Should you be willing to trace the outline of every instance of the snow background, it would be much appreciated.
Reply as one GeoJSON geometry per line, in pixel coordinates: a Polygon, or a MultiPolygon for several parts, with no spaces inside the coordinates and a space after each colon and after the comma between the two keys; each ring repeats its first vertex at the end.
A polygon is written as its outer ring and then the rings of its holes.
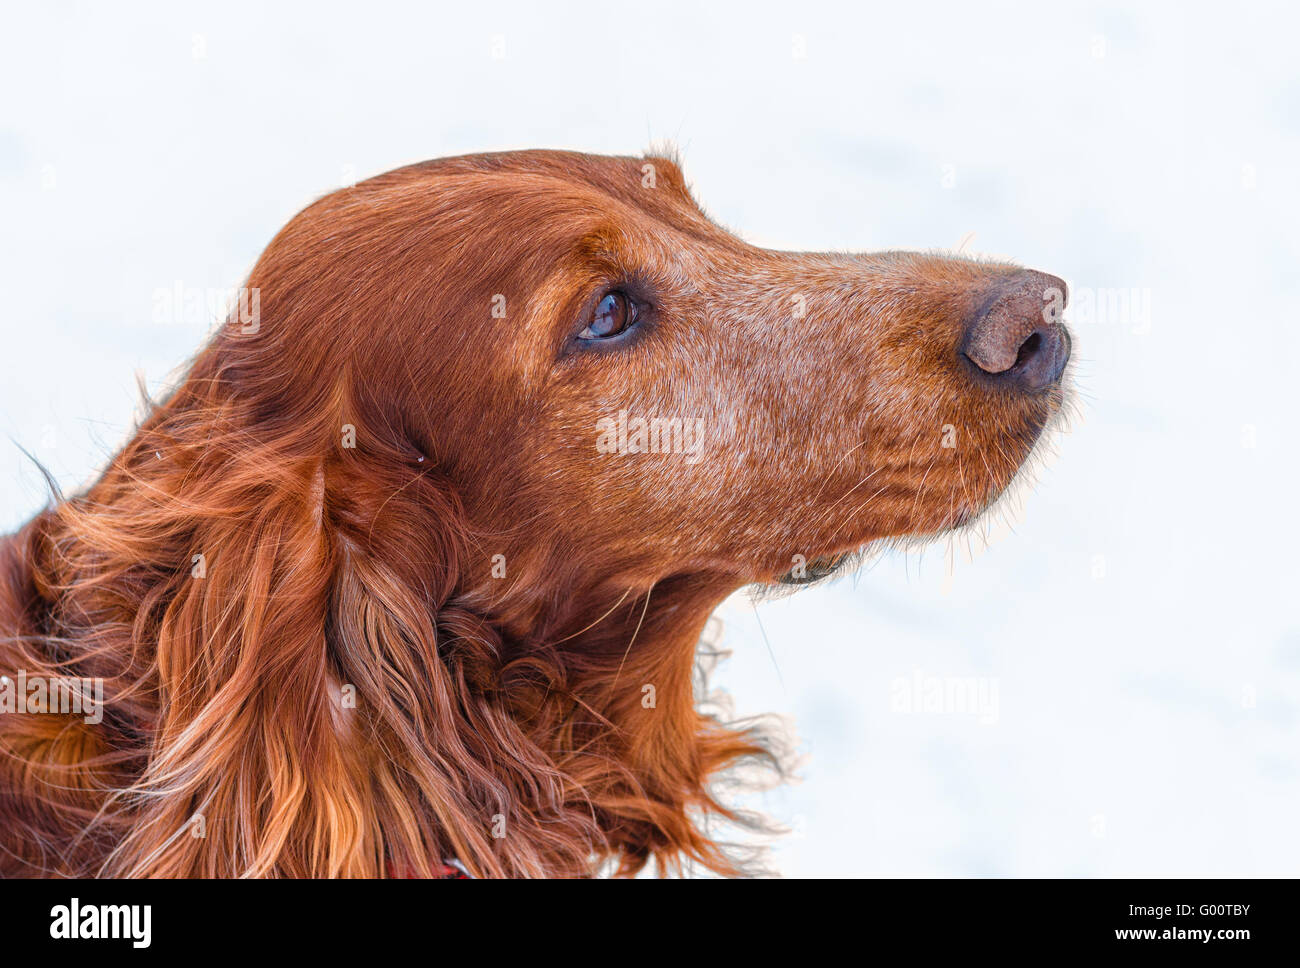
{"type": "Polygon", "coordinates": [[[757,607],[741,595],[723,609],[725,645],[735,651],[716,676],[742,714],[775,711],[795,721],[806,757],[801,780],[757,801],[795,832],[777,843],[774,865],[786,875],[1296,875],[1299,871],[1300,622],[1297,618],[1295,369],[1300,88],[1293,51],[1300,15],[1285,4],[1066,4],[817,4],[738,4],[398,6],[314,3],[293,14],[254,4],[140,4],[131,16],[90,4],[10,7],[0,46],[0,281],[8,301],[0,326],[0,528],[15,528],[44,502],[43,482],[15,444],[30,449],[69,490],[88,480],[129,432],[140,369],[154,389],[199,346],[208,321],[153,323],[157,289],[236,287],[273,233],[305,203],[343,183],[427,157],[528,146],[636,154],[657,138],[677,141],[698,197],[715,217],[758,245],[800,249],[965,248],[1053,272],[1070,282],[1083,412],[1007,537],[884,557],[858,576],[757,607]],[[975,679],[996,690],[996,716],[900,710],[898,681],[975,679]],[[1080,314],[1080,294],[1134,291],[1150,306],[1080,314]]]}

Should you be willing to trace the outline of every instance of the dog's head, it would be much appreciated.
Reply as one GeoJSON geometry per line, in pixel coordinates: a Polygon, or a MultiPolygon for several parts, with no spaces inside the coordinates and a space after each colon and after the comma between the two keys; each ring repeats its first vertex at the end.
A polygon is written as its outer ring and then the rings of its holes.
{"type": "Polygon", "coordinates": [[[663,157],[621,158],[537,151],[449,159],[401,169],[328,196],[295,218],[267,251],[251,282],[261,288],[264,328],[253,338],[260,360],[275,346],[279,364],[256,367],[257,377],[281,387],[321,384],[322,373],[349,371],[360,410],[356,424],[392,426],[452,479],[476,526],[487,533],[479,575],[486,575],[496,553],[512,564],[555,569],[576,561],[571,586],[644,587],[673,573],[707,573],[734,585],[816,577],[845,554],[880,539],[931,535],[973,519],[1008,485],[1060,404],[1070,339],[1060,320],[1066,288],[1058,278],[1000,263],[900,252],[859,255],[777,252],[749,245],[710,221],[691,198],[676,163],[663,157]]]}
{"type": "Polygon", "coordinates": [[[739,818],[712,795],[711,778],[731,764],[768,754],[764,738],[701,713],[692,673],[702,629],[719,601],[742,584],[813,580],[863,544],[950,529],[977,514],[1011,481],[1060,403],[1069,340],[1059,320],[1066,293],[1059,280],[1012,266],[917,254],[844,255],[771,252],[745,244],[701,214],[673,161],[527,152],[443,160],[398,170],[325,197],[294,218],[265,250],[234,313],[91,490],[34,520],[3,560],[17,634],[8,637],[10,666],[99,676],[108,684],[102,730],[43,718],[3,717],[6,748],[26,750],[11,778],[39,808],[28,827],[0,825],[0,854],[46,868],[45,844],[60,844],[59,871],[147,875],[430,873],[454,855],[478,874],[584,874],[611,858],[626,872],[687,857],[726,873],[737,868],[699,824],[701,814],[739,818]],[[185,834],[196,816],[206,820],[205,839],[185,834]]]}

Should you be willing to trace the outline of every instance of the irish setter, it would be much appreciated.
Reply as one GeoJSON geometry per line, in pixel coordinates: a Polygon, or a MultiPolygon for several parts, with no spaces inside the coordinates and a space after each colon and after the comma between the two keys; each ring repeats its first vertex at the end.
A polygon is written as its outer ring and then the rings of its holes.
{"type": "Polygon", "coordinates": [[[778,760],[771,736],[701,710],[694,671],[705,621],[724,598],[743,585],[815,581],[873,542],[939,535],[980,515],[1013,479],[1062,403],[1070,341],[1060,320],[1064,283],[1012,265],[929,254],[786,253],[753,247],[713,223],[695,203],[674,160],[526,151],[448,158],[399,169],[323,197],[289,221],[254,266],[245,298],[91,487],[46,509],[0,546],[0,873],[63,876],[429,876],[453,859],[475,876],[574,876],[699,867],[733,875],[742,861],[707,833],[710,818],[747,819],[720,796],[718,779],[744,763],[778,760]],[[103,694],[95,716],[53,702],[60,679],[103,694]]]}

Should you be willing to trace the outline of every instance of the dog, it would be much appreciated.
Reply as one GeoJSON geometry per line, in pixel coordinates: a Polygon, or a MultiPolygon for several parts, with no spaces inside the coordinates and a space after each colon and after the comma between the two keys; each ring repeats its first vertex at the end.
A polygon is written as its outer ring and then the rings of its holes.
{"type": "Polygon", "coordinates": [[[715,607],[739,588],[821,581],[881,542],[927,539],[976,520],[1014,480],[1066,400],[1070,346],[1062,280],[1010,264],[922,253],[789,253],[753,247],[713,222],[693,200],[676,159],[533,150],[453,157],[401,168],[325,196],[291,219],[258,259],[238,304],[91,487],[53,503],[0,546],[0,873],[22,876],[441,876],[453,869],[479,877],[746,871],[745,862],[707,833],[710,819],[749,820],[720,795],[718,780],[747,764],[780,766],[776,739],[756,723],[729,724],[700,708],[694,675],[700,637],[715,607]]]}

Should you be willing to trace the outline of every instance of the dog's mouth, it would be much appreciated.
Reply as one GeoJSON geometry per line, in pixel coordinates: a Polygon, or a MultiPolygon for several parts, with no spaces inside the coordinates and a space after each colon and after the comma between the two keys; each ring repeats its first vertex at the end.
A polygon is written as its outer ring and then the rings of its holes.
{"type": "MultiPolygon", "coordinates": [[[[889,531],[881,538],[865,538],[857,547],[815,555],[805,561],[799,557],[796,564],[770,581],[776,586],[795,588],[817,584],[857,567],[881,541],[929,541],[948,533],[974,526],[1018,488],[1023,474],[1035,465],[1042,441],[1054,431],[1062,414],[1061,400],[1058,395],[1044,413],[1028,427],[1022,440],[1023,456],[1010,467],[999,467],[1000,474],[975,488],[975,482],[960,477],[954,482],[936,484],[933,490],[924,491],[925,497],[934,499],[934,511],[918,519],[914,517],[895,531],[889,531]],[[968,493],[968,483],[976,493],[968,493]]],[[[1006,459],[1000,447],[996,454],[1006,459]]]]}
{"type": "Polygon", "coordinates": [[[911,548],[978,525],[1006,501],[1014,504],[1031,479],[1051,438],[1068,429],[1074,404],[1072,385],[1064,378],[1030,401],[1004,435],[993,440],[986,432],[977,437],[977,454],[955,448],[947,453],[956,455],[956,464],[947,468],[947,477],[930,471],[940,465],[927,465],[914,496],[900,516],[879,519],[865,536],[845,535],[832,538],[806,560],[797,555],[793,566],[767,581],[769,586],[791,589],[817,584],[859,567],[878,547],[893,544],[911,548]]]}

